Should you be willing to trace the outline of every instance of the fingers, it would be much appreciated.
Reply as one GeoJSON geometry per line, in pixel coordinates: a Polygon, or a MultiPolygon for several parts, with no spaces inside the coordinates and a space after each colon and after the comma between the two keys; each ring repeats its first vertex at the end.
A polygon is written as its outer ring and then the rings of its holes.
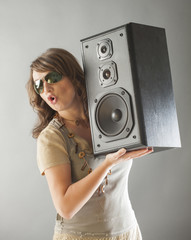
{"type": "Polygon", "coordinates": [[[153,152],[153,148],[146,148],[144,149],[137,150],[130,152],[129,152],[131,156],[131,158],[137,158],[142,157],[149,154],[153,152]]]}
{"type": "Polygon", "coordinates": [[[121,149],[114,153],[111,153],[106,156],[106,162],[112,166],[113,166],[121,162],[130,160],[131,159],[138,158],[146,155],[154,151],[152,150],[154,149],[146,147],[148,148],[146,148],[137,150],[135,150],[127,152],[125,148],[121,148],[121,149]]]}
{"type": "Polygon", "coordinates": [[[125,148],[122,148],[120,149],[116,152],[111,154],[114,159],[117,159],[122,157],[124,158],[128,157],[128,159],[130,159],[146,155],[152,152],[153,152],[153,148],[147,148],[149,147],[142,149],[134,150],[127,152],[125,148]]]}

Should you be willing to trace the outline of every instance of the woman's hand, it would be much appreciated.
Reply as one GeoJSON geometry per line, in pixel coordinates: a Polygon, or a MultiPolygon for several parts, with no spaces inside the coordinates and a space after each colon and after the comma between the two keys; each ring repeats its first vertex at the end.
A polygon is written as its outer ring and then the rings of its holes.
{"type": "Polygon", "coordinates": [[[126,161],[132,159],[141,157],[151,153],[152,151],[153,153],[153,148],[146,148],[138,150],[134,150],[129,152],[125,151],[127,150],[123,148],[114,153],[109,153],[111,154],[106,155],[106,159],[105,160],[107,164],[111,167],[112,167],[121,162],[126,161]]]}

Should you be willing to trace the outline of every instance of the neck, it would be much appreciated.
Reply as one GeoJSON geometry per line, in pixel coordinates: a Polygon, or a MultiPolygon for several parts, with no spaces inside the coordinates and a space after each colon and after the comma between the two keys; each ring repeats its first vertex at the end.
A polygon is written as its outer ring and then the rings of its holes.
{"type": "Polygon", "coordinates": [[[80,100],[75,103],[77,104],[73,104],[73,106],[68,109],[63,111],[59,111],[58,113],[60,116],[61,117],[67,120],[75,120],[79,119],[86,120],[87,118],[85,114],[83,105],[81,101],[81,99],[78,99],[80,100]]]}

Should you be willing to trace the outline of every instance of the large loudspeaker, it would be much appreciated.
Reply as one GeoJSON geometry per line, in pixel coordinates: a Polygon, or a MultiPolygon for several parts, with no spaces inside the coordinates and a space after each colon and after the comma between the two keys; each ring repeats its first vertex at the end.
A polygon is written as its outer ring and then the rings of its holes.
{"type": "Polygon", "coordinates": [[[93,149],[95,155],[115,151],[122,147],[128,150],[137,149],[147,146],[153,146],[155,152],[167,149],[181,146],[176,110],[173,92],[169,61],[165,31],[163,28],[148,26],[134,23],[130,23],[119,27],[85,39],[81,40],[82,46],[82,56],[86,83],[91,131],[92,135],[93,149]]]}

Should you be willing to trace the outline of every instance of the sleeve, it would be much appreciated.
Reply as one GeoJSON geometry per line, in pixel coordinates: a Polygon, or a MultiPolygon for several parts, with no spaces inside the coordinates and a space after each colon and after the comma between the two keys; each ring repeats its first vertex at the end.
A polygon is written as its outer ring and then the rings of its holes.
{"type": "Polygon", "coordinates": [[[66,142],[62,134],[56,129],[47,128],[42,131],[37,140],[37,163],[40,171],[42,175],[45,175],[45,170],[48,168],[61,164],[66,164],[66,163],[70,164],[69,156],[68,155],[66,142]]]}

